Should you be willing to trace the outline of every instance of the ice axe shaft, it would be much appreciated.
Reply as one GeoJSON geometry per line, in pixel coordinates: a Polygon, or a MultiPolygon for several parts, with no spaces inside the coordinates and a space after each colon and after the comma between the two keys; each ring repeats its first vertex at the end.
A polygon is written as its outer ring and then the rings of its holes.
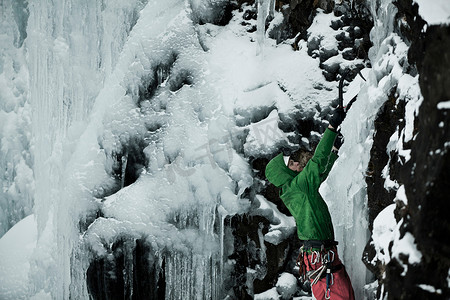
{"type": "MultiPolygon", "coordinates": [[[[347,80],[347,78],[350,72],[350,69],[346,69],[348,70],[345,70],[339,82],[339,102],[338,107],[339,107],[343,108],[346,113],[350,108],[352,104],[356,101],[357,97],[356,95],[344,108],[343,99],[343,86],[344,80],[347,80]]],[[[362,74],[360,69],[359,71],[358,69],[358,73],[365,82],[366,80],[362,74]]]]}
{"type": "Polygon", "coordinates": [[[346,69],[348,70],[345,70],[339,82],[339,102],[338,106],[342,108],[344,108],[343,103],[343,86],[344,80],[345,80],[347,76],[350,71],[350,69],[346,69]]]}

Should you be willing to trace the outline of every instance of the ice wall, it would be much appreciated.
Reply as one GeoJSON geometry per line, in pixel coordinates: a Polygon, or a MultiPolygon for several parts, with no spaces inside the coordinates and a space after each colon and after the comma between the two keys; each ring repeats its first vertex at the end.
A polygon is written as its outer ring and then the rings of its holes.
{"type": "Polygon", "coordinates": [[[0,147],[1,151],[0,158],[0,237],[16,223],[32,212],[34,188],[34,183],[32,167],[33,161],[30,145],[31,135],[31,108],[28,99],[28,71],[23,43],[26,37],[26,29],[28,17],[28,9],[25,1],[8,1],[2,1],[0,8],[0,147]]]}
{"type": "MultiPolygon", "coordinates": [[[[44,198],[50,187],[58,188],[58,182],[63,174],[57,170],[63,164],[64,138],[76,139],[82,127],[81,123],[88,115],[105,77],[109,74],[114,67],[129,32],[136,22],[137,15],[142,5],[139,1],[122,4],[118,2],[80,4],[69,1],[63,1],[56,4],[29,1],[28,38],[26,42],[30,74],[30,97],[33,108],[33,135],[35,147],[35,169],[37,173],[36,208],[40,230],[45,226],[46,219],[44,211],[48,211],[52,201],[44,198]],[[53,161],[55,165],[53,170],[50,170],[53,161]],[[69,133],[69,128],[73,128],[69,133]]],[[[69,145],[68,153],[64,155],[70,155],[71,150],[69,145]]]]}
{"type": "Polygon", "coordinates": [[[60,1],[56,3],[49,1],[28,1],[29,14],[27,32],[28,36],[25,43],[29,73],[29,97],[32,108],[32,134],[34,161],[35,191],[34,211],[38,226],[38,243],[32,261],[33,292],[49,294],[58,299],[68,298],[69,293],[71,257],[74,246],[78,241],[78,223],[92,203],[92,196],[83,181],[89,180],[88,176],[96,175],[80,169],[76,149],[92,106],[106,75],[114,68],[127,36],[136,21],[138,13],[142,6],[141,1],[122,3],[121,1],[104,3],[97,2],[81,3],[74,1],[60,1]]]}
{"type": "MultiPolygon", "coordinates": [[[[228,121],[217,107],[215,89],[205,78],[203,50],[199,43],[185,1],[150,2],[140,13],[138,21],[124,20],[124,29],[131,30],[110,75],[100,68],[101,58],[109,56],[96,48],[90,48],[87,40],[89,36],[75,25],[56,26],[52,16],[67,13],[75,20],[83,10],[92,11],[92,16],[104,16],[103,7],[81,7],[75,4],[59,7],[34,6],[30,11],[30,23],[36,29],[28,34],[32,60],[44,63],[31,70],[35,103],[36,168],[39,172],[39,188],[36,194],[36,210],[40,236],[32,264],[33,292],[57,299],[88,298],[86,273],[92,261],[111,257],[114,248],[124,240],[131,245],[135,239],[145,240],[154,252],[157,274],[163,270],[167,287],[165,293],[168,299],[218,298],[221,286],[219,273],[222,269],[220,255],[221,240],[218,235],[223,218],[217,212],[219,205],[226,213],[233,213],[240,209],[237,200],[251,181],[245,162],[230,147],[226,127],[228,121]],[[77,83],[78,74],[72,67],[78,53],[91,59],[84,60],[85,77],[77,83]],[[92,97],[77,97],[76,89],[86,81],[92,84],[92,97]],[[50,43],[37,46],[37,37],[50,43]],[[229,149],[224,158],[222,149],[229,149]]],[[[97,17],[86,22],[96,34],[92,46],[104,43],[97,17]]],[[[127,274],[124,292],[133,291],[132,264],[127,264],[122,274],[127,274]]],[[[133,255],[132,246],[126,257],[128,263],[133,255]]]]}

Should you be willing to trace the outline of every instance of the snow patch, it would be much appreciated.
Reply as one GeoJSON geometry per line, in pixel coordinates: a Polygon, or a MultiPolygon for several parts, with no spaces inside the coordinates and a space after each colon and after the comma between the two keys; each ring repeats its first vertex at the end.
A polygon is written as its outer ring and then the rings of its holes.
{"type": "Polygon", "coordinates": [[[276,300],[280,299],[280,295],[277,293],[277,289],[275,286],[274,288],[259,294],[255,294],[254,297],[255,300],[276,300]]]}
{"type": "Polygon", "coordinates": [[[267,200],[264,196],[260,195],[256,195],[256,198],[260,204],[259,208],[257,209],[255,213],[260,214],[268,218],[271,223],[269,228],[269,232],[264,235],[264,240],[275,245],[277,245],[281,242],[285,240],[296,232],[296,225],[295,220],[292,216],[288,217],[279,211],[275,204],[267,200]]]}
{"type": "Polygon", "coordinates": [[[0,299],[6,300],[27,299],[30,285],[28,274],[30,270],[30,258],[36,246],[37,236],[37,225],[34,215],[29,215],[14,226],[0,239],[0,299]]]}
{"type": "Polygon", "coordinates": [[[415,0],[413,1],[419,5],[419,13],[424,20],[430,25],[446,24],[450,24],[450,5],[449,1],[445,0],[435,0],[431,1],[427,0],[415,0]]]}
{"type": "Polygon", "coordinates": [[[398,189],[399,185],[397,181],[390,178],[389,171],[389,162],[388,162],[382,171],[382,177],[385,178],[384,188],[387,190],[391,190],[394,189],[394,190],[398,189]]]}
{"type": "Polygon", "coordinates": [[[442,294],[442,290],[441,289],[437,289],[433,286],[425,284],[420,284],[417,286],[424,290],[431,293],[440,295],[442,294]]]}
{"type": "Polygon", "coordinates": [[[296,293],[297,289],[297,278],[292,274],[284,272],[280,275],[276,284],[276,288],[278,293],[281,295],[281,299],[291,299],[294,294],[296,293]]]}
{"type": "Polygon", "coordinates": [[[287,135],[281,130],[280,130],[278,125],[280,122],[279,116],[276,110],[273,110],[268,116],[268,117],[261,121],[247,126],[247,128],[249,131],[244,146],[244,150],[245,154],[249,157],[257,157],[261,155],[269,155],[276,152],[282,144],[289,144],[289,140],[287,139],[287,135]]]}
{"type": "Polygon", "coordinates": [[[437,108],[440,109],[450,109],[450,101],[443,101],[441,103],[440,101],[437,105],[437,108]]]}
{"type": "Polygon", "coordinates": [[[404,142],[407,142],[413,139],[414,127],[414,120],[418,115],[420,106],[423,102],[423,98],[421,94],[418,79],[418,74],[415,78],[408,74],[404,74],[400,79],[398,85],[399,99],[403,99],[407,101],[405,108],[405,117],[404,142]]]}
{"type": "Polygon", "coordinates": [[[405,187],[406,186],[402,185],[398,188],[396,195],[395,200],[399,200],[401,201],[406,205],[408,204],[408,200],[406,194],[405,187]]]}
{"type": "MultiPolygon", "coordinates": [[[[417,264],[421,262],[422,256],[421,252],[417,248],[414,237],[410,232],[406,232],[402,239],[396,238],[393,245],[392,250],[392,257],[396,257],[400,262],[399,255],[404,254],[408,255],[408,264],[417,264]]],[[[407,267],[405,264],[405,270],[402,275],[406,274],[407,267]]]]}
{"type": "Polygon", "coordinates": [[[379,260],[382,264],[387,264],[390,260],[391,254],[390,256],[389,246],[391,242],[394,238],[397,223],[394,216],[395,204],[391,204],[382,210],[377,216],[374,221],[373,225],[373,229],[372,236],[373,240],[372,242],[376,251],[376,255],[372,264],[375,260],[379,260]]]}
{"type": "Polygon", "coordinates": [[[331,26],[331,22],[335,21],[340,19],[340,17],[335,17],[333,13],[326,14],[322,9],[318,9],[317,14],[307,31],[308,37],[307,41],[309,50],[314,54],[319,55],[320,52],[329,52],[334,54],[338,54],[338,43],[335,37],[340,32],[334,30],[331,26]]]}

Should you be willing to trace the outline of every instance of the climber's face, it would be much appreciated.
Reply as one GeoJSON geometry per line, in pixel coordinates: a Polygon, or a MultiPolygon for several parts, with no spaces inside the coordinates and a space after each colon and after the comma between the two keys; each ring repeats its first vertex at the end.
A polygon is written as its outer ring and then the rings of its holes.
{"type": "Polygon", "coordinates": [[[296,172],[300,172],[304,169],[308,162],[313,156],[314,153],[305,149],[299,149],[290,156],[287,164],[288,168],[296,172]]]}
{"type": "Polygon", "coordinates": [[[301,164],[301,163],[291,160],[289,160],[288,167],[290,169],[296,172],[301,172],[303,169],[302,165],[301,164]]]}

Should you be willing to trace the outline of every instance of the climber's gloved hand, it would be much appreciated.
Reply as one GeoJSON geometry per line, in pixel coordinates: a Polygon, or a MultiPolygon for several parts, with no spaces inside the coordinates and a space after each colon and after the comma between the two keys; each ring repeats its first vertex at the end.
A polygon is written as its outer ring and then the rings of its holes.
{"type": "Polygon", "coordinates": [[[340,148],[342,145],[344,141],[344,137],[343,136],[340,132],[341,131],[339,131],[334,143],[334,147],[336,147],[336,149],[340,149],[340,148]]]}
{"type": "Polygon", "coordinates": [[[346,114],[343,107],[340,107],[336,108],[332,116],[329,121],[329,123],[333,128],[337,130],[337,129],[342,122],[346,116],[346,114]]]}

